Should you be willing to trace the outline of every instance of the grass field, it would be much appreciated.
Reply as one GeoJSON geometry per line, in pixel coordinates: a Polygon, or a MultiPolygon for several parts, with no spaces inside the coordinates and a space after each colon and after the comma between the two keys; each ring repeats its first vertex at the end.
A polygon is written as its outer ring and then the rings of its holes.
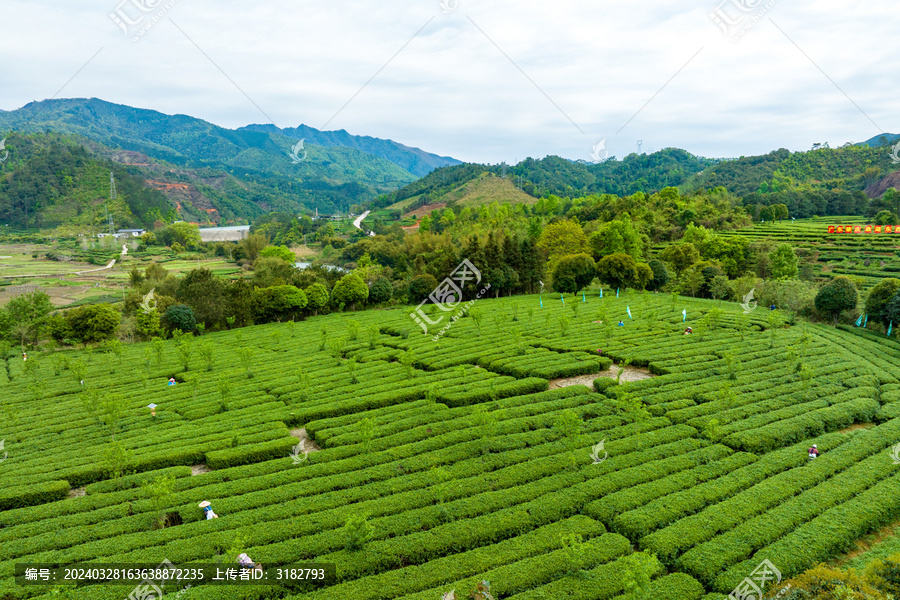
{"type": "Polygon", "coordinates": [[[123,297],[123,286],[128,286],[130,269],[136,267],[143,272],[152,261],[161,264],[176,277],[198,267],[209,268],[215,275],[225,278],[242,276],[243,271],[237,266],[222,259],[210,259],[204,256],[193,259],[173,255],[170,251],[162,254],[157,247],[148,252],[132,253],[119,258],[112,268],[80,261],[57,261],[46,258],[47,253],[53,251],[53,246],[30,244],[0,245],[0,307],[17,294],[38,289],[47,293],[56,307],[66,307],[93,302],[100,298],[123,297]]]}
{"type": "MultiPolygon", "coordinates": [[[[338,583],[316,591],[265,586],[192,586],[179,599],[438,599],[453,588],[459,593],[485,578],[497,598],[624,599],[624,581],[634,549],[659,557],[646,563],[653,598],[720,600],[767,558],[787,577],[856,548],[856,541],[900,520],[900,481],[890,450],[900,437],[900,350],[894,340],[820,325],[784,325],[778,313],[758,309],[745,316],[738,305],[626,292],[621,298],[574,297],[522,297],[476,301],[471,317],[444,319],[426,336],[403,309],[346,313],[204,335],[180,346],[174,341],[128,345],[117,352],[75,351],[8,360],[0,375],[6,460],[0,464],[0,598],[55,598],[46,587],[18,587],[12,578],[15,563],[209,563],[244,551],[267,567],[311,560],[336,564],[338,583]],[[612,362],[644,368],[652,377],[618,385],[610,379],[548,391],[549,381],[601,372],[612,362]],[[170,476],[172,493],[152,495],[140,483],[170,476]],[[304,457],[295,450],[301,427],[320,449],[304,457]],[[209,499],[220,518],[206,522],[196,504],[209,499]],[[823,455],[810,463],[805,450],[816,442],[823,455]],[[110,474],[116,464],[130,472],[117,482],[110,474]],[[108,454],[118,443],[129,455],[119,460],[108,454]],[[176,526],[153,527],[162,512],[176,526]],[[437,328],[453,323],[436,342],[437,328]],[[155,420],[145,406],[158,404],[155,420]]],[[[66,591],[74,599],[121,600],[132,590],[121,586],[92,586],[66,591]]]]}

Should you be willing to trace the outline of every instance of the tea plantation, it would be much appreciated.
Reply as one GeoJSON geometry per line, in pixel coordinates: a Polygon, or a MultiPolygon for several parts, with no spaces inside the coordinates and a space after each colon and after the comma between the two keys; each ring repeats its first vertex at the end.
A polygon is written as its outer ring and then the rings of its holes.
{"type": "Polygon", "coordinates": [[[9,359],[0,374],[6,459],[0,465],[0,598],[122,600],[132,588],[108,585],[58,589],[15,584],[15,563],[233,563],[242,551],[267,567],[314,560],[337,565],[337,583],[320,589],[203,585],[166,591],[166,599],[437,600],[454,588],[460,597],[486,579],[495,598],[623,599],[635,579],[650,577],[648,598],[721,600],[765,559],[788,577],[843,553],[860,537],[900,518],[900,479],[890,450],[900,439],[900,353],[895,342],[854,330],[783,322],[780,314],[759,308],[745,316],[738,305],[636,293],[589,297],[522,297],[476,301],[471,315],[458,319],[442,336],[424,335],[404,309],[347,313],[173,340],[9,359]],[[654,376],[624,384],[603,377],[591,388],[581,385],[550,389],[550,380],[599,373],[613,362],[644,368],[654,376]],[[321,450],[295,449],[301,427],[321,450]],[[209,500],[220,518],[206,521],[198,502],[209,500]],[[822,456],[810,462],[806,449],[815,442],[822,456]]]}

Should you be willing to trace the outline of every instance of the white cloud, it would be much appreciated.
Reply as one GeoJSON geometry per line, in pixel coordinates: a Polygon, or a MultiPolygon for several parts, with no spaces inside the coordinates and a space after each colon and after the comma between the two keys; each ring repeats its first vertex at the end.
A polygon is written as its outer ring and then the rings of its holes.
{"type": "MultiPolygon", "coordinates": [[[[778,0],[736,43],[727,39],[709,17],[721,0],[618,2],[459,1],[455,10],[443,15],[439,1],[384,0],[380,2],[287,0],[254,3],[231,0],[180,0],[136,43],[129,41],[110,17],[122,0],[87,0],[62,4],[45,0],[6,0],[0,10],[0,37],[6,58],[0,62],[0,108],[9,110],[54,95],[100,48],[104,49],[63,90],[60,97],[98,97],[113,102],[196,116],[229,128],[273,119],[279,126],[310,125],[387,138],[465,160],[495,162],[556,154],[588,160],[592,145],[605,136],[610,153],[622,158],[642,139],[644,151],[673,145],[705,156],[733,156],[763,153],[781,147],[804,151],[814,142],[863,141],[880,131],[900,132],[894,105],[900,59],[891,41],[900,17],[873,0],[855,2],[778,0]]],[[[173,0],[128,0],[122,10],[137,15],[131,1],[162,6],[173,0]]],[[[727,0],[752,6],[756,0],[727,0]]]]}

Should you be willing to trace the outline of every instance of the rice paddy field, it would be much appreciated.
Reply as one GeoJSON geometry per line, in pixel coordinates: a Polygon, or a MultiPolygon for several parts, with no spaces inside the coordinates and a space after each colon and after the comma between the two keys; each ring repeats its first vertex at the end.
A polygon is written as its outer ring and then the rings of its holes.
{"type": "Polygon", "coordinates": [[[233,564],[241,551],[268,568],[311,561],[334,565],[336,578],[318,589],[267,585],[164,585],[165,599],[438,600],[454,589],[460,598],[486,579],[495,598],[624,600],[639,580],[646,598],[722,600],[767,560],[786,578],[822,562],[853,558],[854,566],[897,545],[889,535],[860,553],[857,542],[900,521],[900,482],[892,448],[900,439],[900,350],[894,340],[856,330],[786,322],[777,311],[743,312],[739,305],[627,291],[619,298],[538,296],[479,300],[459,319],[432,309],[431,320],[443,319],[426,335],[404,309],[339,314],[171,340],[10,358],[0,365],[3,454],[0,475],[0,598],[120,600],[134,593],[127,585],[35,586],[15,582],[16,563],[233,564]],[[630,381],[591,377],[614,364],[644,373],[630,381]],[[207,521],[197,503],[210,501],[219,518],[207,521]],[[815,442],[822,456],[810,462],[806,449],[815,442]],[[594,385],[566,385],[587,376],[594,385]]]}

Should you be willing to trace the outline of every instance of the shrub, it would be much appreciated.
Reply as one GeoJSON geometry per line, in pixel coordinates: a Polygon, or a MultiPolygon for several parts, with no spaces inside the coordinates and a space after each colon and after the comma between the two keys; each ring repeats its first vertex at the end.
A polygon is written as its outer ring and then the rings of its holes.
{"type": "Polygon", "coordinates": [[[71,309],[66,316],[66,320],[74,338],[84,342],[98,342],[106,339],[117,331],[121,321],[121,314],[111,304],[98,304],[71,309]]]}

